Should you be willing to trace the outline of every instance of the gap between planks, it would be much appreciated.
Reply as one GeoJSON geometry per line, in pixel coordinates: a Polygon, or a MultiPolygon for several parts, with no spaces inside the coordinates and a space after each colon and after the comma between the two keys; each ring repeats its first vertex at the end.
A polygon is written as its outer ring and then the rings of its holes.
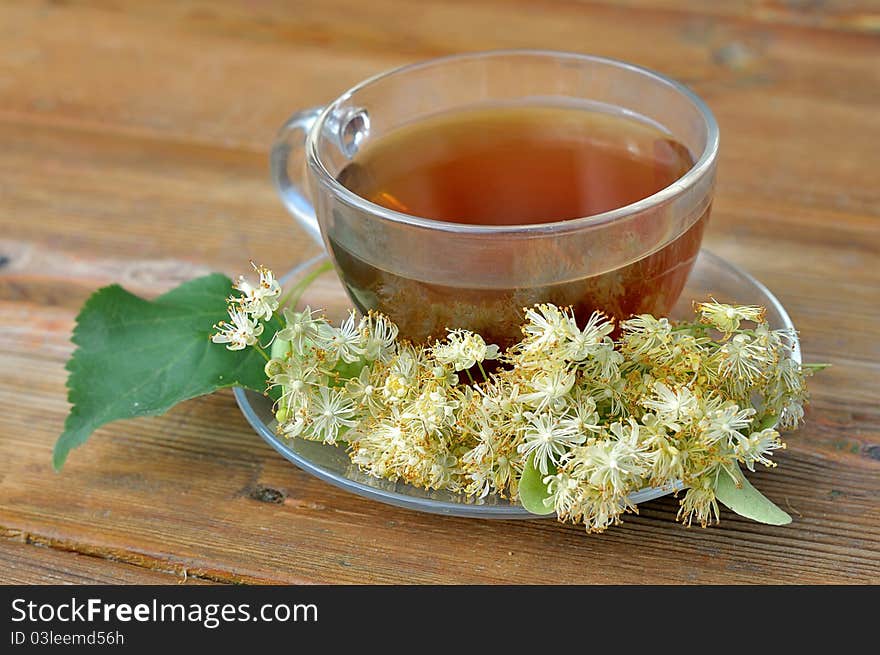
{"type": "Polygon", "coordinates": [[[125,564],[149,571],[174,576],[178,583],[185,582],[188,578],[218,584],[270,584],[272,580],[243,575],[237,575],[231,572],[201,567],[188,568],[185,564],[172,562],[148,555],[51,537],[0,525],[0,538],[25,544],[36,547],[42,547],[61,552],[74,553],[83,556],[125,564]]]}

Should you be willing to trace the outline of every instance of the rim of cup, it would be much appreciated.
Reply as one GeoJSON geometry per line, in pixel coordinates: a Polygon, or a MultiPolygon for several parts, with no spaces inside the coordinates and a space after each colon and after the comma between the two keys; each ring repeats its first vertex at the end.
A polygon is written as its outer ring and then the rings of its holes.
{"type": "Polygon", "coordinates": [[[359,210],[390,221],[428,229],[473,234],[511,234],[570,231],[602,225],[637,214],[663,204],[691,186],[711,169],[717,157],[719,141],[719,129],[713,114],[704,101],[685,85],[656,71],[620,60],[603,56],[542,49],[499,49],[450,55],[396,67],[368,78],[347,90],[327,105],[318,117],[306,140],[307,161],[317,180],[345,203],[359,210]],[[536,224],[510,225],[487,225],[455,223],[421,217],[396,211],[374,203],[358,195],[339,182],[324,165],[318,153],[317,140],[323,126],[339,107],[359,91],[389,77],[436,66],[462,61],[515,56],[569,59],[614,67],[631,71],[673,89],[692,103],[703,119],[706,132],[706,145],[690,169],[678,179],[651,195],[632,203],[600,213],[572,219],[536,224]]]}

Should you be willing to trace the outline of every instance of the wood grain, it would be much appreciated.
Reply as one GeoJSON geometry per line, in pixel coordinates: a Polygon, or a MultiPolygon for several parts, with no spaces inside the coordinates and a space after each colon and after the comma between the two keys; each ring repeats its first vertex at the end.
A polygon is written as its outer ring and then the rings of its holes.
{"type": "Polygon", "coordinates": [[[0,567],[3,567],[3,584],[140,584],[144,585],[195,584],[207,584],[207,582],[188,576],[186,570],[162,572],[98,557],[94,557],[74,551],[67,551],[38,544],[28,544],[7,538],[0,541],[0,567]]]}
{"type": "Polygon", "coordinates": [[[880,15],[875,2],[701,2],[662,0],[611,2],[400,1],[107,3],[26,1],[0,6],[0,306],[0,582],[171,582],[186,576],[217,582],[851,583],[880,582],[880,193],[880,15]],[[615,56],[660,70],[688,83],[709,102],[723,130],[719,183],[706,246],[749,270],[779,295],[800,330],[806,359],[835,365],[812,380],[813,403],[775,471],[755,473],[755,483],[796,518],[791,527],[763,527],[724,512],[721,526],[706,530],[675,525],[676,500],[669,498],[646,504],[622,526],[593,537],[553,521],[497,522],[431,516],[388,507],[338,491],[289,465],[250,431],[228,392],[187,402],[163,417],[111,424],[73,454],[61,475],[51,471],[50,452],[67,412],[64,368],[74,316],[89,292],[114,280],[150,296],[211,269],[234,273],[251,257],[281,271],[318,250],[293,229],[267,178],[267,152],[276,128],[292,110],[328,101],[354,82],[388,67],[445,53],[498,47],[548,47],[615,56]]]}

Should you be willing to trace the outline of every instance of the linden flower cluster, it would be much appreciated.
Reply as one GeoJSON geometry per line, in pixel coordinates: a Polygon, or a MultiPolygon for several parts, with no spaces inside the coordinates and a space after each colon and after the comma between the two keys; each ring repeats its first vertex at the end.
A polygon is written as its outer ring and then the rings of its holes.
{"type": "MultiPolygon", "coordinates": [[[[723,305],[713,301],[695,305],[697,321],[682,324],[644,314],[622,322],[617,340],[613,340],[614,323],[597,311],[580,327],[571,310],[544,303],[524,310],[523,339],[504,353],[475,333],[452,329],[442,341],[418,347],[397,338],[397,327],[386,317],[374,312],[359,319],[353,312],[337,327],[308,307],[301,311],[282,309],[285,327],[277,332],[265,370],[270,386],[281,390],[276,407],[279,434],[346,446],[353,462],[368,474],[432,489],[446,489],[476,499],[491,494],[517,499],[520,479],[527,468],[537,471],[546,488],[548,505],[561,520],[583,523],[589,531],[600,531],[619,522],[623,513],[637,511],[629,495],[646,487],[685,487],[678,519],[706,525],[719,519],[715,490],[719,476],[735,476],[739,467],[773,466],[773,452],[784,447],[777,429],[794,428],[801,419],[807,395],[805,377],[812,369],[800,365],[793,353],[793,333],[768,328],[761,307],[723,305]]],[[[230,324],[214,338],[232,348],[255,344],[259,334],[241,321],[263,318],[275,299],[272,274],[260,268],[260,287],[238,286],[245,298],[232,304],[230,324]]]]}
{"type": "Polygon", "coordinates": [[[259,321],[270,319],[279,306],[281,287],[271,271],[250,262],[259,276],[259,282],[254,286],[242,275],[233,286],[242,295],[230,297],[228,301],[228,311],[231,322],[222,321],[215,326],[216,332],[211,338],[214,343],[226,344],[230,350],[241,350],[249,346],[258,345],[258,339],[265,327],[259,321]]]}

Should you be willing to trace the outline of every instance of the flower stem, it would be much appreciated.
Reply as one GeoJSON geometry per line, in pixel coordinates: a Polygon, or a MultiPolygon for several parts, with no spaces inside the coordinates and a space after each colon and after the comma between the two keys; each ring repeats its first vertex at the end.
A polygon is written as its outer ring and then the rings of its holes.
{"type": "Polygon", "coordinates": [[[481,362],[477,362],[477,365],[483,377],[483,381],[488,381],[488,376],[481,362]]]}
{"type": "Polygon", "coordinates": [[[279,311],[290,304],[295,308],[304,292],[317,277],[330,270],[334,267],[331,262],[326,262],[307,275],[295,285],[289,289],[279,302],[279,311]]]}
{"type": "Polygon", "coordinates": [[[264,349],[259,345],[261,344],[256,343],[255,345],[254,343],[254,348],[262,355],[267,362],[271,359],[264,349]]]}

